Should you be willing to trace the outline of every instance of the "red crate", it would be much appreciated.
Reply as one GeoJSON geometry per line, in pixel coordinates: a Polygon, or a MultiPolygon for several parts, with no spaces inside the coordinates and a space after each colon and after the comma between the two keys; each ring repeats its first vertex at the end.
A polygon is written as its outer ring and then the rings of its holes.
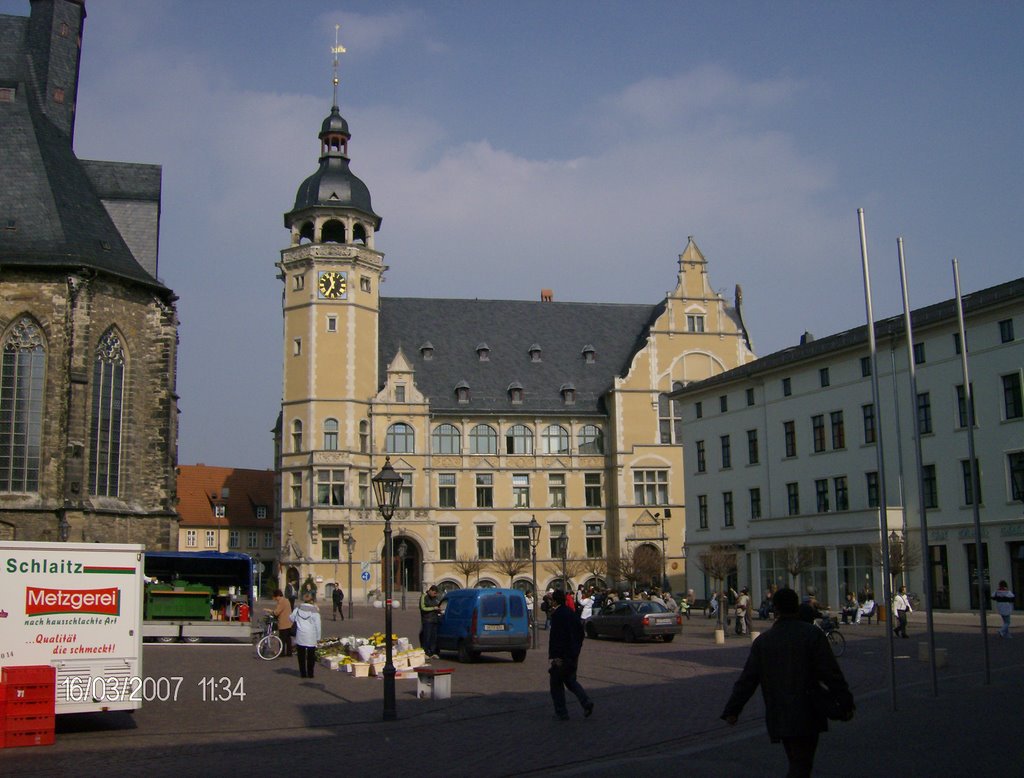
{"type": "Polygon", "coordinates": [[[56,684],[56,668],[49,665],[32,665],[30,666],[5,666],[0,669],[0,683],[13,684],[56,684]]]}
{"type": "Polygon", "coordinates": [[[0,693],[6,701],[43,701],[56,699],[56,685],[51,683],[29,684],[13,684],[9,683],[0,685],[0,693]]]}
{"type": "Polygon", "coordinates": [[[7,717],[22,716],[44,716],[55,715],[55,700],[51,698],[44,700],[0,700],[0,723],[7,717]]]}
{"type": "Polygon", "coordinates": [[[0,732],[0,748],[24,747],[46,745],[52,745],[55,741],[55,733],[53,729],[41,731],[11,732],[0,732]]]}
{"type": "Polygon", "coordinates": [[[3,728],[6,733],[19,732],[54,730],[55,726],[55,715],[46,715],[14,716],[8,715],[3,722],[3,728]]]}

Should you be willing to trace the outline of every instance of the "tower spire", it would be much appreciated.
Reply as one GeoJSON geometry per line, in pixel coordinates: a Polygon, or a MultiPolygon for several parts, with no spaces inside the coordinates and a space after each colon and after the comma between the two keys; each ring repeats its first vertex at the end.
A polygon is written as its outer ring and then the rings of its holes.
{"type": "Polygon", "coordinates": [[[332,106],[337,108],[338,102],[338,89],[339,81],[338,70],[339,62],[338,55],[346,52],[345,47],[339,44],[338,39],[340,24],[335,24],[335,44],[332,48],[333,58],[333,76],[332,80],[333,86],[333,101],[332,106]]]}

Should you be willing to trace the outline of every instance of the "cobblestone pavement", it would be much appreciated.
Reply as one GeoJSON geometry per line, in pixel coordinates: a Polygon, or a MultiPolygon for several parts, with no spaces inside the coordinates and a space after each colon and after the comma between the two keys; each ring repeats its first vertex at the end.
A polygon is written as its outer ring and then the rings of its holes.
{"type": "MultiPolygon", "coordinates": [[[[293,659],[263,662],[245,645],[145,645],[145,676],[182,678],[175,700],[147,703],[133,715],[110,713],[59,717],[55,746],[0,750],[0,775],[220,775],[238,770],[385,772],[390,776],[619,775],[629,769],[699,776],[781,775],[786,771],[782,748],[768,742],[759,695],[753,699],[735,729],[717,719],[750,647],[747,638],[733,637],[716,646],[711,621],[695,615],[673,644],[587,640],[581,662],[579,678],[597,703],[594,715],[585,721],[577,706],[569,722],[556,722],[547,689],[546,633],[540,632],[541,647],[519,665],[505,655],[485,655],[480,662],[463,666],[447,655],[434,666],[455,668],[451,700],[417,700],[415,680],[397,680],[397,721],[382,722],[382,682],[318,668],[315,679],[302,681],[293,659]],[[244,699],[210,700],[210,679],[229,678],[229,690],[244,690],[244,699]]],[[[910,639],[895,641],[896,694],[890,692],[887,642],[883,625],[844,627],[849,646],[840,661],[859,702],[857,717],[823,736],[816,766],[819,775],[1022,775],[1024,739],[1012,735],[1022,721],[1020,702],[1024,688],[1024,634],[1007,642],[990,633],[991,683],[985,684],[982,641],[977,616],[937,615],[937,645],[948,650],[949,664],[938,671],[938,696],[933,696],[928,663],[918,660],[918,643],[924,639],[924,619],[915,614],[910,639]]],[[[354,620],[333,622],[325,609],[324,636],[367,635],[384,627],[380,609],[357,607],[354,620]]],[[[408,611],[394,611],[395,632],[417,641],[418,619],[412,602],[408,611]]]]}

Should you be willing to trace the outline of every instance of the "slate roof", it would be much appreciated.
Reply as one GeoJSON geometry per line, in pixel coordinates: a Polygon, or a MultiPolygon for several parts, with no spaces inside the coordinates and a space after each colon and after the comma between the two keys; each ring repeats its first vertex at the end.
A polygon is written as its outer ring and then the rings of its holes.
{"type": "Polygon", "coordinates": [[[247,528],[273,528],[274,480],[274,471],[197,465],[183,465],[178,468],[177,487],[179,501],[177,509],[182,527],[197,526],[208,527],[218,523],[231,527],[243,526],[247,528]],[[225,517],[219,519],[214,516],[211,494],[220,497],[225,486],[228,490],[225,517]],[[266,519],[256,519],[256,506],[265,506],[267,511],[266,519]]]}
{"type": "Polygon", "coordinates": [[[664,309],[664,305],[404,298],[382,298],[380,304],[379,363],[381,380],[386,380],[388,366],[400,348],[415,370],[415,385],[429,400],[432,412],[472,414],[534,415],[539,414],[606,415],[603,397],[613,386],[615,377],[625,374],[635,353],[645,344],[649,328],[664,309]],[[470,403],[458,404],[454,387],[464,381],[470,386],[470,403]],[[565,406],[560,391],[566,383],[576,387],[575,405],[565,406]],[[523,389],[523,403],[513,405],[508,396],[509,386],[519,382],[523,389]],[[585,346],[594,347],[595,362],[587,364],[582,352],[585,346]],[[488,361],[480,361],[476,348],[484,342],[489,349],[488,361]],[[541,347],[541,361],[531,361],[530,348],[536,344],[541,347]],[[433,349],[431,360],[424,359],[420,348],[428,343],[433,349]]]}
{"type": "MultiPolygon", "coordinates": [[[[0,86],[16,88],[13,102],[0,102],[0,179],[0,266],[20,266],[58,268],[89,268],[157,288],[167,289],[137,262],[104,207],[86,169],[73,152],[71,138],[50,121],[36,104],[35,92],[28,80],[24,39],[27,29],[27,18],[0,15],[0,86]]],[[[152,166],[93,166],[94,171],[118,175],[117,187],[126,192],[152,192],[152,166]]]]}

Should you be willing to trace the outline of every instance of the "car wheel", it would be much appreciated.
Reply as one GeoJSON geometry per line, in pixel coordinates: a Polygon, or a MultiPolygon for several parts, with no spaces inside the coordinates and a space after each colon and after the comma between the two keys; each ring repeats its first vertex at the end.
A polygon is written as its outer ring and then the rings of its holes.
{"type": "Polygon", "coordinates": [[[667,634],[662,636],[663,642],[668,643],[672,642],[674,640],[675,636],[674,634],[667,634]]]}
{"type": "Polygon", "coordinates": [[[470,650],[465,640],[463,640],[458,642],[457,653],[459,662],[468,664],[474,662],[479,655],[478,653],[470,650]]]}
{"type": "Polygon", "coordinates": [[[527,655],[527,651],[524,649],[520,649],[511,651],[511,655],[514,662],[520,663],[524,661],[527,655]]]}
{"type": "Polygon", "coordinates": [[[203,641],[202,637],[192,636],[188,636],[183,638],[184,643],[195,644],[200,643],[203,641]]]}
{"type": "Polygon", "coordinates": [[[597,639],[598,635],[597,631],[593,624],[588,623],[586,626],[586,634],[588,638],[593,639],[597,639]]]}
{"type": "Polygon", "coordinates": [[[636,636],[632,628],[628,627],[623,627],[623,631],[622,633],[624,641],[628,643],[632,643],[636,641],[636,636]]]}

